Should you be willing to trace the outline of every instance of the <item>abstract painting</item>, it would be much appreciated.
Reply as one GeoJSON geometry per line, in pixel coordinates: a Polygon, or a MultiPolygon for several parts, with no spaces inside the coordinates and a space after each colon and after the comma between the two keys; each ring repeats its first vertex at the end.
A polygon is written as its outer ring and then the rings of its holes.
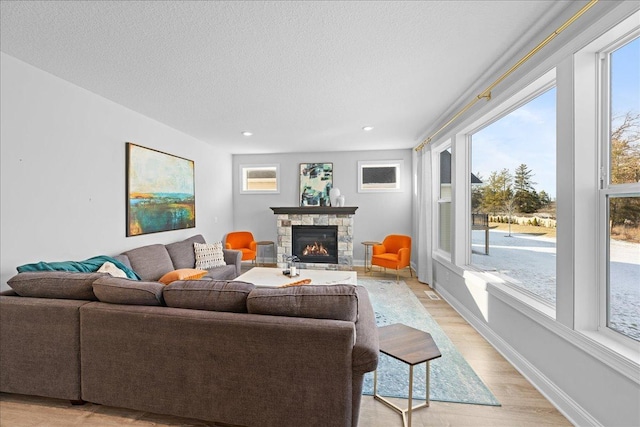
{"type": "Polygon", "coordinates": [[[194,165],[193,161],[131,143],[126,143],[126,163],[127,223],[126,236],[133,236],[164,231],[189,228],[195,227],[195,184],[194,165]]]}
{"type": "Polygon", "coordinates": [[[300,166],[300,196],[299,198],[300,206],[330,206],[329,192],[333,186],[333,163],[302,163],[300,166]]]}

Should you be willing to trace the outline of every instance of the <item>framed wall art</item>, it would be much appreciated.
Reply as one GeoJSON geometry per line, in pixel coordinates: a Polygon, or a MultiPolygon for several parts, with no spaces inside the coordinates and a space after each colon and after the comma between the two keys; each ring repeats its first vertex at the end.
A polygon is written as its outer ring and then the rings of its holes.
{"type": "Polygon", "coordinates": [[[126,236],[132,236],[179,229],[195,228],[195,184],[194,161],[130,143],[126,143],[126,201],[127,221],[126,236]]]}
{"type": "Polygon", "coordinates": [[[330,206],[329,192],[333,186],[333,163],[301,163],[299,171],[300,176],[299,197],[300,206],[330,206]]]}
{"type": "Polygon", "coordinates": [[[369,192],[397,192],[401,191],[401,169],[403,164],[403,160],[385,160],[381,161],[358,161],[358,192],[362,193],[369,192]]]}

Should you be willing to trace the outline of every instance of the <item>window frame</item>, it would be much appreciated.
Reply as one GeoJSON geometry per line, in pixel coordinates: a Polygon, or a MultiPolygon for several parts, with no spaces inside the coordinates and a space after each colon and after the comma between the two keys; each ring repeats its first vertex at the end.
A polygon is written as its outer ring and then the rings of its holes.
{"type": "Polygon", "coordinates": [[[611,55],[616,50],[640,37],[640,26],[626,32],[628,24],[622,23],[596,40],[594,44],[599,47],[596,54],[598,62],[596,71],[597,89],[596,107],[598,111],[597,118],[597,124],[600,130],[597,134],[597,141],[599,158],[598,162],[600,173],[598,177],[599,186],[597,190],[598,216],[597,223],[599,246],[597,255],[598,273],[598,281],[596,285],[597,295],[597,331],[609,339],[628,347],[638,346],[638,341],[620,332],[609,327],[609,297],[610,255],[609,202],[611,197],[640,196],[640,183],[611,184],[611,121],[612,117],[611,104],[611,55]]]}
{"type": "Polygon", "coordinates": [[[276,163],[270,164],[239,164],[239,173],[240,177],[239,186],[240,194],[280,194],[280,165],[276,163]],[[246,171],[253,170],[267,169],[268,168],[275,168],[276,176],[276,189],[274,190],[269,189],[263,190],[247,190],[245,186],[247,179],[246,171]]]}
{"type": "Polygon", "coordinates": [[[404,191],[402,187],[402,170],[404,162],[403,160],[367,160],[365,161],[358,161],[358,185],[357,189],[358,193],[367,193],[390,192],[400,192],[404,191]],[[364,187],[363,178],[363,170],[369,167],[380,167],[382,166],[387,166],[394,167],[396,171],[396,179],[395,186],[392,188],[375,187],[367,188],[364,187]]]}
{"type": "Polygon", "coordinates": [[[435,176],[438,177],[434,190],[437,195],[434,199],[436,203],[435,215],[436,221],[436,225],[434,247],[437,253],[444,259],[450,260],[454,251],[454,220],[455,216],[453,198],[454,190],[454,172],[453,147],[450,139],[445,142],[434,149],[433,154],[433,165],[435,176]],[[448,197],[442,197],[442,182],[441,155],[447,151],[450,153],[450,189],[448,197]],[[441,207],[448,202],[450,207],[449,230],[450,228],[449,241],[449,251],[441,247],[442,233],[442,226],[441,207]]]}
{"type": "MultiPolygon", "coordinates": [[[[502,289],[510,295],[514,296],[525,304],[530,306],[550,317],[555,318],[558,292],[558,270],[559,260],[563,258],[557,249],[558,240],[556,240],[556,306],[532,292],[509,281],[509,277],[503,275],[497,272],[489,270],[484,270],[472,264],[472,257],[471,190],[471,183],[469,179],[465,179],[465,188],[464,195],[467,199],[466,204],[464,222],[464,229],[466,233],[464,252],[459,259],[465,261],[456,263],[463,269],[474,272],[490,279],[492,285],[502,289]]],[[[535,79],[525,87],[483,115],[461,131],[459,140],[463,147],[466,154],[465,163],[465,176],[470,176],[473,167],[472,162],[472,135],[500,120],[544,93],[558,86],[555,67],[535,79]]],[[[459,239],[454,236],[454,246],[459,239]]],[[[557,94],[556,96],[556,120],[557,116],[557,94]]],[[[558,149],[558,144],[556,139],[556,154],[558,149]]],[[[456,202],[461,201],[456,196],[456,202]]]]}

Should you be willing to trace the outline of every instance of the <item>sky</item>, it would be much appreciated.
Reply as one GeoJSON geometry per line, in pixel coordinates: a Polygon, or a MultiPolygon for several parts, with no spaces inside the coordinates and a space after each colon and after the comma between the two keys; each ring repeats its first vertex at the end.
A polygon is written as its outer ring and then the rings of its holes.
{"type": "Polygon", "coordinates": [[[544,190],[551,198],[555,198],[556,190],[556,116],[555,112],[556,90],[552,88],[518,109],[476,133],[472,137],[472,164],[471,169],[474,174],[479,173],[482,180],[488,179],[492,171],[499,172],[506,167],[513,176],[517,167],[524,163],[532,173],[531,179],[537,192],[544,190]]]}
{"type": "MultiPolygon", "coordinates": [[[[481,175],[482,179],[487,179],[493,171],[499,172],[506,167],[513,175],[517,167],[524,162],[532,172],[532,180],[537,191],[545,190],[553,200],[556,194],[556,116],[555,112],[556,90],[552,88],[518,109],[476,133],[472,137],[472,172],[481,175]]],[[[640,37],[612,52],[611,69],[611,108],[613,117],[619,117],[630,111],[636,114],[640,113],[640,37]]]]}
{"type": "Polygon", "coordinates": [[[629,111],[635,111],[636,114],[640,112],[640,38],[637,38],[633,41],[625,45],[613,52],[612,57],[612,99],[611,110],[614,117],[623,115],[629,111]]]}

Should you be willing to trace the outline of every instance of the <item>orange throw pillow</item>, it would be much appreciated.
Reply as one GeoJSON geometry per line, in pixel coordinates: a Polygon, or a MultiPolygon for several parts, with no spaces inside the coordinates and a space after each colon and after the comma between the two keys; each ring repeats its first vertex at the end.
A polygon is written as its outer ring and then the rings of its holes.
{"type": "Polygon", "coordinates": [[[159,279],[159,283],[160,282],[167,285],[174,281],[181,280],[190,280],[199,279],[206,275],[208,272],[204,270],[201,270],[186,268],[184,269],[178,269],[167,273],[159,279]]]}

